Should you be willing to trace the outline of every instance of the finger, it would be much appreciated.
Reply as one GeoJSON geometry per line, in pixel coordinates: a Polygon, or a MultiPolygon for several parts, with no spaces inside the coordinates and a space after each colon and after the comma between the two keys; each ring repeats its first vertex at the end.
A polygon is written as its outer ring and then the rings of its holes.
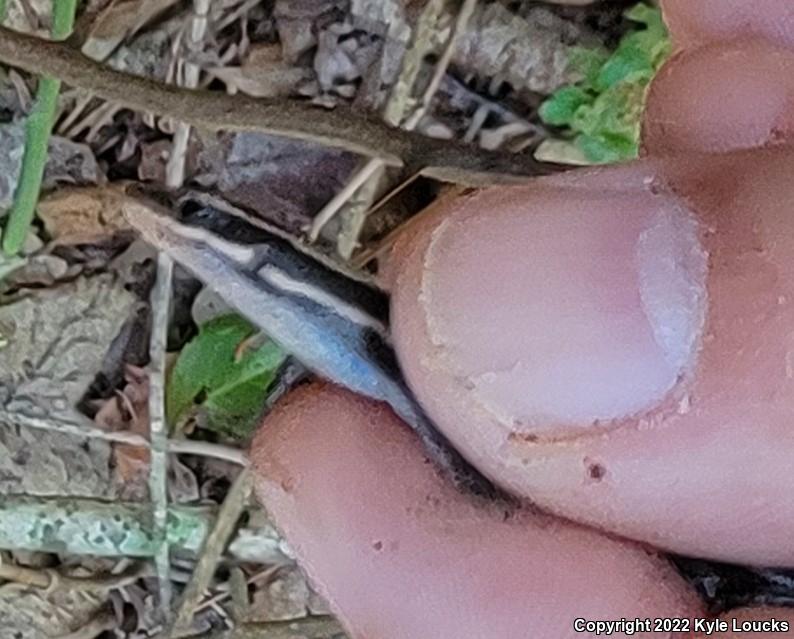
{"type": "Polygon", "coordinates": [[[711,635],[715,639],[740,639],[751,635],[754,639],[774,639],[787,636],[794,633],[794,609],[788,608],[761,607],[734,610],[720,616],[724,630],[711,635]]]}
{"type": "Polygon", "coordinates": [[[423,219],[423,230],[396,247],[392,318],[396,349],[409,383],[432,418],[463,455],[498,483],[558,514],[684,554],[748,563],[794,565],[790,532],[794,527],[794,475],[789,471],[794,452],[794,360],[790,338],[794,331],[794,217],[790,213],[794,160],[791,153],[767,151],[733,158],[680,160],[665,169],[650,162],[535,181],[527,186],[488,189],[470,197],[443,201],[423,219]]]}
{"type": "Polygon", "coordinates": [[[648,154],[694,151],[723,151],[761,146],[791,139],[794,128],[794,47],[789,49],[761,40],[721,42],[681,53],[664,65],[651,84],[643,120],[643,150],[648,154]]]}
{"type": "Polygon", "coordinates": [[[635,546],[548,517],[521,512],[508,516],[503,507],[472,502],[441,479],[423,456],[416,437],[387,409],[327,385],[300,389],[269,415],[254,442],[252,456],[258,480],[257,494],[273,516],[308,573],[355,638],[414,639],[418,637],[493,638],[525,636],[567,638],[595,635],[574,632],[575,617],[595,619],[698,615],[700,606],[693,594],[664,560],[635,546]]]}
{"type": "Polygon", "coordinates": [[[677,46],[686,47],[716,40],[727,40],[745,36],[760,36],[788,46],[794,45],[794,5],[788,0],[759,0],[755,2],[744,0],[662,0],[662,6],[665,18],[677,46]]]}

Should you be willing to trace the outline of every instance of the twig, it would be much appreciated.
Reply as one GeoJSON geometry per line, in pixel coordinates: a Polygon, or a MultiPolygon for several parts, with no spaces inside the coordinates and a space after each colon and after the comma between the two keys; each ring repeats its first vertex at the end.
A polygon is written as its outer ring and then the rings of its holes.
{"type": "MultiPolygon", "coordinates": [[[[357,242],[361,226],[376,194],[376,188],[373,184],[367,189],[362,188],[371,179],[378,183],[384,174],[385,163],[377,158],[371,158],[354,175],[347,185],[332,198],[314,218],[308,240],[315,242],[322,228],[339,212],[343,214],[342,229],[337,240],[337,251],[344,259],[348,259],[357,242]],[[359,197],[353,201],[358,192],[359,197]]],[[[403,56],[401,70],[391,89],[383,111],[383,117],[387,124],[393,127],[399,127],[408,109],[410,99],[424,59],[433,48],[437,34],[438,22],[444,12],[445,0],[429,0],[425,5],[417,22],[412,43],[403,56]]]]}
{"type": "Polygon", "coordinates": [[[373,204],[380,190],[382,189],[386,174],[385,168],[382,164],[370,180],[364,184],[347,203],[340,217],[340,227],[337,239],[337,253],[345,262],[349,261],[355,251],[360,245],[359,239],[363,228],[373,204]]]}
{"type": "Polygon", "coordinates": [[[243,623],[247,618],[250,612],[248,581],[244,572],[239,566],[233,566],[230,570],[228,585],[228,595],[230,599],[229,612],[233,620],[238,624],[243,623]]]}
{"type": "MultiPolygon", "coordinates": [[[[249,577],[245,581],[246,586],[252,585],[264,580],[268,580],[281,570],[284,566],[276,564],[260,571],[249,577]]],[[[232,587],[227,591],[216,594],[206,599],[196,607],[195,614],[207,608],[216,606],[221,602],[229,598],[233,598],[233,589],[232,587]]]]}
{"type": "Polygon", "coordinates": [[[205,639],[327,639],[345,633],[344,629],[339,622],[330,616],[316,616],[296,620],[245,624],[231,631],[216,633],[206,636],[205,639]]]}
{"type": "MultiPolygon", "coordinates": [[[[148,439],[140,435],[125,431],[106,431],[95,427],[89,419],[77,414],[72,415],[75,421],[71,423],[67,423],[60,418],[56,421],[51,418],[43,418],[16,412],[12,413],[0,412],[0,417],[7,422],[18,424],[23,427],[58,432],[78,437],[84,437],[150,449],[151,445],[148,439]]],[[[168,452],[174,454],[189,454],[220,459],[245,467],[250,463],[244,450],[200,440],[168,440],[167,444],[168,452]]]]}
{"type": "Polygon", "coordinates": [[[434,48],[438,37],[439,23],[445,12],[446,4],[445,0],[429,0],[425,5],[419,18],[415,30],[413,41],[403,57],[401,69],[399,76],[392,87],[387,103],[384,109],[384,119],[393,126],[400,126],[409,108],[409,104],[423,63],[426,57],[434,48]]]}
{"type": "Polygon", "coordinates": [[[218,514],[214,527],[206,538],[201,550],[199,559],[189,582],[183,593],[173,624],[172,629],[177,632],[189,624],[199,600],[209,585],[218,563],[241,515],[247,505],[252,487],[252,475],[246,468],[238,476],[230,489],[218,514]]]}
{"type": "Polygon", "coordinates": [[[117,620],[112,611],[105,610],[92,619],[85,625],[71,633],[54,638],[57,639],[92,639],[107,631],[111,631],[117,627],[117,620]]]}
{"type": "Polygon", "coordinates": [[[137,110],[153,112],[209,129],[246,130],[279,135],[326,145],[381,159],[388,166],[407,166],[426,175],[471,185],[518,182],[529,175],[545,174],[570,168],[537,162],[530,154],[514,155],[483,150],[472,146],[428,138],[414,133],[392,128],[377,119],[340,105],[332,111],[294,100],[263,100],[240,95],[229,96],[219,92],[195,91],[164,85],[155,81],[117,71],[91,60],[64,44],[48,41],[0,27],[0,61],[36,73],[48,73],[75,87],[90,91],[103,99],[122,103],[137,110]]]}
{"type": "MultiPolygon", "coordinates": [[[[48,144],[55,119],[61,83],[58,78],[46,75],[39,79],[36,100],[32,110],[28,116],[25,127],[25,145],[21,171],[14,198],[14,204],[9,214],[2,242],[2,249],[9,255],[16,255],[22,248],[35,212],[48,154],[48,144]]],[[[70,33],[73,26],[77,0],[60,0],[53,3],[53,16],[52,37],[57,40],[65,39],[70,33]]]]}
{"type": "Polygon", "coordinates": [[[340,209],[373,174],[383,168],[384,164],[382,160],[378,158],[370,158],[355,172],[353,176],[343,189],[336,193],[336,194],[313,219],[308,239],[312,242],[316,241],[321,231],[340,209]]]}
{"type": "Polygon", "coordinates": [[[405,122],[405,128],[413,130],[427,111],[447,71],[457,46],[458,39],[465,32],[478,0],[464,0],[456,17],[454,26],[441,57],[435,67],[433,75],[416,110],[411,114],[405,122]]]}
{"type": "Polygon", "coordinates": [[[151,295],[153,314],[150,350],[150,362],[149,367],[150,389],[149,402],[151,451],[150,460],[149,489],[152,506],[152,517],[155,536],[159,543],[155,559],[159,580],[161,608],[166,619],[170,614],[171,591],[170,570],[170,556],[167,532],[168,502],[167,479],[167,455],[168,435],[164,400],[165,390],[166,346],[170,312],[173,265],[172,258],[161,252],[158,256],[157,279],[151,295]]]}
{"type": "MultiPolygon", "coordinates": [[[[181,187],[184,181],[186,165],[186,159],[191,129],[191,125],[181,120],[176,124],[170,156],[166,166],[166,176],[165,181],[167,186],[173,188],[181,187]]],[[[194,0],[194,14],[190,20],[187,44],[189,53],[194,54],[200,51],[207,28],[210,5],[209,0],[194,0]]],[[[199,65],[191,61],[185,61],[184,68],[184,86],[191,89],[199,87],[200,71],[199,65]]]]}
{"type": "Polygon", "coordinates": [[[51,592],[57,588],[68,590],[83,590],[104,591],[121,588],[129,585],[141,578],[149,575],[151,571],[145,563],[135,564],[121,574],[111,575],[83,577],[76,577],[65,575],[54,569],[34,569],[22,566],[2,563],[0,567],[0,579],[14,582],[20,585],[36,587],[51,592]]]}
{"type": "MultiPolygon", "coordinates": [[[[444,15],[446,4],[443,0],[431,0],[425,6],[417,25],[414,40],[404,57],[400,74],[392,89],[384,111],[384,117],[389,124],[396,126],[401,125],[410,132],[416,127],[427,110],[447,71],[459,38],[465,30],[478,0],[464,0],[449,35],[443,52],[435,67],[433,75],[420,100],[417,108],[406,118],[414,102],[411,98],[423,63],[428,54],[435,48],[438,37],[439,23],[444,15]]],[[[348,261],[357,247],[360,234],[367,218],[371,213],[373,201],[377,195],[378,185],[384,174],[384,167],[381,163],[373,173],[372,182],[359,188],[357,193],[351,196],[341,216],[341,229],[337,241],[337,252],[348,261]]]]}

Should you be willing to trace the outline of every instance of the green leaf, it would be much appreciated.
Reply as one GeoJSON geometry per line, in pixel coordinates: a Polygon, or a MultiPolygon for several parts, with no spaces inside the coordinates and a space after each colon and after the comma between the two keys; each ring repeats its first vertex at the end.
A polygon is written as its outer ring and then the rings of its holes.
{"type": "Polygon", "coordinates": [[[539,115],[544,122],[551,125],[558,126],[568,125],[572,122],[577,111],[581,106],[592,102],[593,97],[578,87],[574,86],[568,86],[559,90],[541,105],[539,115]]]}
{"type": "Polygon", "coordinates": [[[662,15],[658,8],[642,3],[638,3],[624,12],[624,16],[631,21],[644,25],[649,28],[658,28],[664,26],[662,15]]]}
{"type": "Polygon", "coordinates": [[[648,53],[641,48],[634,46],[625,46],[617,50],[601,68],[596,81],[596,87],[600,90],[605,90],[621,82],[648,82],[654,75],[654,69],[648,53]]]}
{"type": "Polygon", "coordinates": [[[609,58],[610,54],[606,49],[600,48],[595,48],[573,47],[570,53],[570,65],[571,69],[582,76],[582,80],[576,84],[586,90],[594,88],[599,73],[601,68],[609,58]]]}
{"type": "Polygon", "coordinates": [[[595,163],[615,162],[637,157],[641,115],[644,104],[646,85],[638,83],[621,83],[599,95],[592,105],[579,110],[572,125],[574,129],[583,135],[576,140],[588,159],[595,163]]]}
{"type": "Polygon", "coordinates": [[[569,128],[567,139],[572,139],[590,162],[603,163],[620,161],[637,157],[641,118],[648,84],[671,51],[671,44],[659,8],[640,3],[628,10],[625,17],[638,24],[638,28],[625,34],[614,51],[606,56],[601,48],[589,50],[576,49],[572,54],[572,67],[583,74],[583,79],[575,84],[560,89],[542,104],[539,113],[544,122],[569,128]]]}
{"type": "Polygon", "coordinates": [[[257,333],[256,329],[248,321],[237,315],[225,315],[209,321],[200,327],[199,334],[182,349],[169,378],[166,395],[166,408],[169,421],[173,424],[198,403],[205,415],[207,428],[242,439],[251,433],[267,396],[267,390],[274,380],[276,372],[286,357],[279,347],[269,340],[261,346],[246,348],[244,342],[257,333]]]}

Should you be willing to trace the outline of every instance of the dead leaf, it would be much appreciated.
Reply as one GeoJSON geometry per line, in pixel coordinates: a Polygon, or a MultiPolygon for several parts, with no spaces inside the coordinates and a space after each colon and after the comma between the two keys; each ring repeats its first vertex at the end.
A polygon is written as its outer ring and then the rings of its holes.
{"type": "Polygon", "coordinates": [[[540,161],[581,166],[585,166],[593,164],[586,157],[584,153],[580,148],[570,141],[555,139],[547,139],[542,142],[535,152],[535,157],[540,161]]]}
{"type": "Polygon", "coordinates": [[[307,615],[311,598],[311,592],[304,576],[297,566],[285,566],[268,582],[260,586],[253,594],[248,620],[252,622],[285,620],[303,617],[307,615]]]}
{"type": "MultiPolygon", "coordinates": [[[[593,46],[601,44],[600,36],[582,21],[564,19],[547,7],[529,2],[518,14],[503,3],[480,3],[457,44],[452,63],[461,75],[478,78],[484,82],[507,83],[518,93],[524,92],[548,94],[575,79],[569,64],[572,46],[593,46]]],[[[421,4],[410,0],[352,0],[351,11],[354,26],[403,43],[408,41],[421,4]]],[[[451,22],[451,16],[444,21],[451,22]]]]}
{"type": "Polygon", "coordinates": [[[0,639],[41,639],[45,637],[59,637],[80,629],[96,617],[105,604],[103,600],[94,594],[80,590],[59,588],[49,595],[40,590],[34,589],[22,590],[14,586],[0,587],[0,618],[3,622],[0,628],[0,639]]]}
{"type": "Polygon", "coordinates": [[[280,44],[255,44],[250,48],[248,56],[241,66],[215,67],[206,70],[225,83],[232,93],[238,91],[254,97],[264,98],[285,97],[294,93],[300,84],[311,79],[313,75],[310,69],[289,64],[283,61],[280,44]]]}
{"type": "MultiPolygon", "coordinates": [[[[138,168],[138,176],[141,181],[148,181],[164,183],[166,175],[166,168],[173,145],[169,138],[140,144],[141,158],[138,168]]],[[[201,142],[192,129],[190,137],[186,157],[186,176],[191,177],[195,171],[202,148],[201,142]]]]}
{"type": "Polygon", "coordinates": [[[23,2],[9,2],[4,20],[4,25],[15,30],[44,36],[48,35],[48,26],[51,22],[52,6],[51,0],[27,0],[23,2]]]}
{"type": "Polygon", "coordinates": [[[316,44],[315,25],[327,17],[342,9],[345,3],[339,0],[276,0],[273,12],[283,49],[284,59],[289,63],[295,63],[316,44]]]}
{"type": "MultiPolygon", "coordinates": [[[[150,421],[148,404],[149,394],[149,379],[145,369],[133,366],[125,366],[126,386],[117,395],[103,403],[97,412],[94,419],[98,427],[110,431],[125,431],[148,438],[150,421]]],[[[118,444],[114,448],[115,471],[120,486],[140,484],[142,479],[145,486],[145,478],[148,473],[150,454],[147,448],[118,444]]],[[[125,493],[125,498],[130,499],[130,495],[125,493]]]]}
{"type": "Polygon", "coordinates": [[[204,140],[205,147],[199,159],[201,169],[195,179],[208,188],[217,188],[221,195],[232,204],[243,207],[285,230],[295,233],[299,232],[334,194],[343,187],[358,161],[354,155],[308,143],[251,132],[242,132],[208,137],[204,140]]]}
{"type": "Polygon", "coordinates": [[[452,63],[458,68],[486,80],[499,79],[508,83],[517,91],[526,91],[547,94],[574,80],[574,73],[570,68],[571,44],[590,47],[601,43],[594,32],[558,16],[546,7],[539,6],[528,9],[523,16],[512,12],[502,4],[480,4],[472,17],[456,48],[452,63]]]}
{"type": "MultiPolygon", "coordinates": [[[[46,191],[61,183],[79,184],[86,185],[99,183],[105,179],[90,148],[58,136],[52,136],[49,143],[48,158],[42,188],[46,191]]],[[[25,136],[24,125],[20,122],[8,124],[0,124],[0,211],[8,210],[12,204],[21,167],[25,136]]]]}
{"type": "Polygon", "coordinates": [[[137,300],[112,276],[104,275],[91,278],[81,278],[70,284],[42,290],[0,307],[0,332],[3,336],[0,359],[0,493],[55,495],[111,496],[115,492],[110,477],[110,448],[105,441],[83,439],[52,431],[19,427],[28,418],[46,419],[55,428],[60,421],[73,424],[76,405],[100,369],[107,350],[129,315],[137,300]]]}
{"type": "Polygon", "coordinates": [[[53,241],[52,245],[97,244],[121,235],[133,236],[134,232],[127,222],[121,211],[121,206],[124,199],[124,183],[114,183],[95,187],[77,187],[60,189],[45,197],[38,203],[37,213],[53,241]]]}
{"type": "Polygon", "coordinates": [[[50,287],[60,281],[73,279],[81,270],[81,265],[69,265],[66,260],[58,256],[46,254],[39,254],[28,258],[24,265],[10,273],[2,282],[3,286],[12,289],[32,287],[50,287]]]}
{"type": "Polygon", "coordinates": [[[97,17],[82,48],[82,52],[87,56],[101,61],[106,59],[125,39],[135,34],[146,24],[175,4],[178,0],[115,0],[97,17]]]}

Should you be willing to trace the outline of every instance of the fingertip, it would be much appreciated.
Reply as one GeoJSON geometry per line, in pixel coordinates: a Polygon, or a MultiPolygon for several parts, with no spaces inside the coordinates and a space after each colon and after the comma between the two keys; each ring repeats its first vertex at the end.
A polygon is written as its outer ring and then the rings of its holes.
{"type": "Polygon", "coordinates": [[[425,232],[402,247],[402,260],[393,295],[392,320],[397,352],[409,383],[436,424],[468,459],[500,486],[562,516],[682,554],[764,565],[794,565],[789,535],[794,517],[791,475],[785,470],[792,455],[791,420],[794,379],[788,336],[794,326],[794,244],[790,209],[794,153],[784,147],[713,156],[692,154],[534,182],[533,186],[484,192],[426,220],[425,232]],[[670,225],[649,223],[660,208],[672,212],[670,225]],[[696,233],[680,235],[691,222],[694,215],[696,233]]]}
{"type": "Polygon", "coordinates": [[[678,48],[687,48],[715,41],[726,41],[737,38],[748,37],[761,37],[786,46],[794,46],[794,5],[788,0],[758,0],[752,3],[745,0],[661,0],[664,17],[678,48]]]}
{"type": "Polygon", "coordinates": [[[651,83],[643,119],[642,144],[645,154],[655,154],[694,152],[721,152],[779,143],[791,138],[794,127],[794,51],[763,40],[718,42],[677,54],[665,64],[651,83]]]}
{"type": "Polygon", "coordinates": [[[306,571],[355,638],[412,639],[418,637],[495,638],[525,636],[571,639],[592,634],[576,632],[572,623],[576,617],[595,619],[697,615],[703,611],[695,595],[665,560],[640,548],[549,517],[522,512],[508,514],[502,505],[475,503],[445,482],[424,456],[414,435],[387,409],[330,386],[309,386],[295,393],[267,418],[253,445],[252,455],[258,480],[257,494],[286,536],[306,571]]]}

